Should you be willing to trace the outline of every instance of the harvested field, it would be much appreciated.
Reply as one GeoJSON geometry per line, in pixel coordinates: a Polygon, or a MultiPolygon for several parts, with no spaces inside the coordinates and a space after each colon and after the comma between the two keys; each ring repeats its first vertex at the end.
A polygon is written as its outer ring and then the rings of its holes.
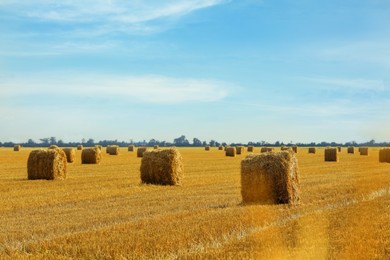
{"type": "Polygon", "coordinates": [[[0,148],[0,214],[1,218],[0,259],[190,259],[389,259],[390,249],[390,209],[390,163],[379,163],[379,148],[370,148],[370,157],[357,154],[339,153],[339,163],[324,163],[324,148],[318,148],[316,154],[309,154],[307,148],[300,148],[300,152],[296,154],[299,163],[300,181],[300,204],[297,208],[286,205],[242,205],[240,178],[240,167],[243,156],[228,157],[216,149],[206,153],[203,148],[178,148],[183,158],[185,176],[181,186],[144,185],[140,183],[140,161],[135,153],[126,153],[113,157],[103,152],[100,165],[81,164],[81,151],[77,150],[74,163],[68,164],[66,181],[48,181],[44,180],[28,181],[26,176],[28,155],[34,149],[24,148],[16,154],[12,148],[0,148]]]}

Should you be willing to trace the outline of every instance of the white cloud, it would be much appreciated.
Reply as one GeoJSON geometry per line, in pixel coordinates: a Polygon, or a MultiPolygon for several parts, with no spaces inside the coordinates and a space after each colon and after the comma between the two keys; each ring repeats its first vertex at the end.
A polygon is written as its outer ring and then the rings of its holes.
{"type": "Polygon", "coordinates": [[[228,83],[215,80],[201,79],[176,78],[157,75],[139,76],[131,76],[127,77],[108,75],[78,75],[63,73],[65,74],[31,76],[31,77],[25,75],[22,80],[18,78],[7,79],[0,83],[0,93],[3,98],[20,95],[45,94],[51,95],[56,94],[83,96],[107,97],[122,98],[131,100],[134,99],[145,102],[167,104],[187,102],[211,102],[220,100],[228,96],[234,87],[228,83]]]}

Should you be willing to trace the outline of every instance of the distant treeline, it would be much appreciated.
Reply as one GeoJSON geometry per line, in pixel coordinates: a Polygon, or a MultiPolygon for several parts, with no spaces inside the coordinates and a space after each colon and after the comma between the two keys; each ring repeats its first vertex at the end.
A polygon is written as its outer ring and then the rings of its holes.
{"type": "Polygon", "coordinates": [[[129,145],[142,146],[151,146],[158,145],[162,147],[176,146],[179,147],[195,147],[228,145],[235,146],[241,145],[258,146],[267,146],[271,147],[278,146],[286,146],[295,145],[303,147],[314,147],[318,146],[322,147],[327,146],[369,146],[373,147],[376,146],[380,147],[385,146],[390,146],[390,142],[384,142],[378,143],[373,140],[366,142],[358,143],[354,141],[344,143],[330,142],[323,142],[317,143],[313,142],[309,143],[286,143],[278,141],[271,143],[265,141],[261,141],[245,143],[233,143],[219,142],[214,140],[208,141],[202,141],[197,138],[193,138],[191,142],[183,135],[174,139],[173,142],[161,141],[153,139],[149,140],[137,141],[129,140],[128,142],[115,140],[104,140],[95,142],[95,140],[91,138],[87,139],[83,139],[79,142],[65,142],[55,137],[42,138],[37,142],[31,139],[24,143],[4,142],[5,143],[0,142],[0,146],[5,147],[12,147],[16,144],[20,144],[24,147],[46,147],[52,145],[56,145],[60,147],[74,147],[80,144],[89,147],[96,145],[100,145],[104,146],[111,145],[116,145],[124,147],[129,145]]]}

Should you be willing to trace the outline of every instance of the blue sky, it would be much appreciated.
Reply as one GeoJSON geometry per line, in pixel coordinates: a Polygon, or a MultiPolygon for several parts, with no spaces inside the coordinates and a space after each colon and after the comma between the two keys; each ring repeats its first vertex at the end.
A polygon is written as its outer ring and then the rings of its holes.
{"type": "Polygon", "coordinates": [[[170,141],[184,133],[190,141],[194,137],[208,141],[212,139],[230,142],[267,141],[300,142],[390,140],[390,85],[390,2],[386,0],[334,1],[203,0],[129,1],[104,0],[66,1],[42,0],[0,0],[0,141],[13,141],[18,142],[52,136],[68,141],[79,141],[83,138],[130,140],[148,140],[152,138],[170,141]]]}

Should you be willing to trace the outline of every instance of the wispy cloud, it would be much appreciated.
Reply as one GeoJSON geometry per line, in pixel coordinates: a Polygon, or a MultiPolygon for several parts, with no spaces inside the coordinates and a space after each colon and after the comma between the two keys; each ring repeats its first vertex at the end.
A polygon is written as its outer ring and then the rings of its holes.
{"type": "Polygon", "coordinates": [[[31,77],[24,75],[24,81],[17,78],[4,80],[1,84],[0,93],[2,97],[9,97],[21,95],[38,95],[42,94],[51,95],[83,96],[90,97],[111,97],[152,103],[167,104],[171,104],[187,102],[211,102],[220,100],[228,96],[234,89],[233,85],[221,81],[206,79],[175,78],[157,75],[137,76],[131,76],[127,77],[111,75],[79,75],[63,73],[65,74],[47,75],[42,75],[31,77]]]}

